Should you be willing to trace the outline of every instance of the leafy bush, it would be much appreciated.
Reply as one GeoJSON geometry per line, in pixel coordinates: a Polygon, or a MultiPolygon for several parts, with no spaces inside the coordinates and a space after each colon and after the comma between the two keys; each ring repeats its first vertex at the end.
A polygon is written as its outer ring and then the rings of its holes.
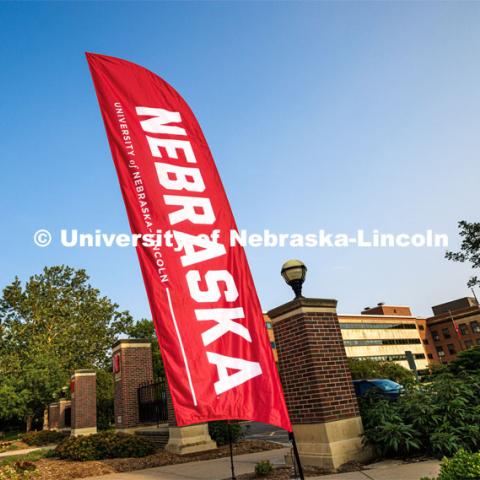
{"type": "Polygon", "coordinates": [[[458,373],[463,371],[476,372],[480,371],[480,346],[476,346],[467,350],[462,351],[457,354],[457,358],[453,361],[449,363],[448,368],[452,373],[458,373]]]}
{"type": "Polygon", "coordinates": [[[13,465],[15,469],[19,472],[35,471],[37,467],[36,467],[35,463],[28,461],[18,461],[13,463],[13,465]]]}
{"type": "Polygon", "coordinates": [[[269,475],[269,474],[273,472],[273,467],[269,460],[265,460],[267,461],[262,461],[258,462],[255,466],[255,472],[256,476],[261,477],[265,477],[269,475]]]}
{"type": "Polygon", "coordinates": [[[60,443],[70,435],[66,432],[62,432],[51,430],[43,430],[41,431],[35,431],[26,433],[21,435],[20,437],[22,441],[31,446],[42,446],[60,443]]]}
{"type": "MultiPolygon", "coordinates": [[[[225,445],[229,443],[229,439],[228,424],[226,421],[215,421],[213,422],[209,422],[209,433],[211,437],[217,444],[219,446],[225,445]]],[[[243,438],[244,434],[243,428],[240,424],[235,422],[231,422],[230,426],[232,442],[236,443],[243,438]]]]}
{"type": "Polygon", "coordinates": [[[383,361],[383,362],[367,359],[348,358],[348,363],[352,376],[353,380],[362,379],[386,378],[394,381],[404,386],[410,385],[415,382],[415,376],[412,371],[409,370],[394,362],[383,361]]]}
{"type": "Polygon", "coordinates": [[[0,480],[29,480],[33,479],[37,476],[36,467],[34,463],[28,462],[15,462],[14,464],[5,466],[0,468],[0,480]]]}
{"type": "Polygon", "coordinates": [[[447,372],[433,377],[432,382],[426,385],[413,385],[407,388],[404,394],[395,402],[389,402],[374,396],[368,396],[360,400],[360,406],[365,432],[365,441],[373,445],[379,454],[386,457],[409,455],[416,452],[440,457],[453,455],[462,448],[468,451],[477,451],[480,447],[480,373],[475,375],[464,373],[455,376],[447,372]]]}
{"type": "Polygon", "coordinates": [[[55,454],[62,459],[79,461],[98,460],[113,458],[142,457],[155,453],[156,447],[149,441],[134,435],[109,431],[87,436],[70,437],[55,448],[55,454]]]}
{"type": "Polygon", "coordinates": [[[18,446],[13,443],[9,441],[8,442],[4,442],[0,441],[0,453],[1,453],[12,450],[18,449],[18,446]]]}
{"type": "Polygon", "coordinates": [[[431,479],[424,477],[420,480],[457,480],[480,479],[480,452],[476,453],[469,453],[462,449],[461,449],[450,459],[444,458],[441,464],[441,468],[439,476],[435,479],[431,479]]]}

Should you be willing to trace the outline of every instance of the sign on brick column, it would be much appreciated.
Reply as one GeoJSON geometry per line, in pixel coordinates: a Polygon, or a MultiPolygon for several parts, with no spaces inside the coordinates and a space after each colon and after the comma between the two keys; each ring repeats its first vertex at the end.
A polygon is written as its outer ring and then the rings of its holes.
{"type": "Polygon", "coordinates": [[[299,298],[272,310],[268,314],[272,321],[278,355],[279,370],[287,404],[302,461],[307,465],[313,465],[332,470],[349,461],[366,459],[370,453],[363,449],[361,436],[363,429],[360,416],[336,311],[337,300],[299,298]]]}
{"type": "Polygon", "coordinates": [[[137,392],[139,386],[153,382],[153,370],[151,344],[149,340],[145,339],[123,339],[116,342],[113,347],[113,366],[115,387],[114,402],[115,428],[119,430],[124,431],[132,430],[139,426],[138,394],[137,392]]]}
{"type": "Polygon", "coordinates": [[[94,370],[76,370],[71,378],[71,435],[88,435],[97,432],[96,391],[96,374],[94,370]]]}

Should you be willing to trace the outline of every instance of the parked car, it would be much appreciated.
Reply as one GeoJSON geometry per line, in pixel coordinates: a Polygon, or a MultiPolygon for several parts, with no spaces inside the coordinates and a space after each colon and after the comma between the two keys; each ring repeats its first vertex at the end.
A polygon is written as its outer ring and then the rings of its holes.
{"type": "Polygon", "coordinates": [[[396,400],[404,389],[403,386],[389,379],[364,379],[360,380],[354,380],[353,382],[356,394],[358,397],[362,397],[368,393],[374,393],[374,392],[388,400],[396,400]]]}

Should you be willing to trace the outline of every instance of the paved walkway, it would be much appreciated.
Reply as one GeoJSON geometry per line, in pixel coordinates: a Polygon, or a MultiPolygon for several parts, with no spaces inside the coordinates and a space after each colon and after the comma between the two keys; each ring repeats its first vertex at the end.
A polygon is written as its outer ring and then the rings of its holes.
{"type": "Polygon", "coordinates": [[[311,480],[402,480],[420,480],[423,476],[432,477],[436,477],[440,470],[438,461],[432,460],[414,463],[406,463],[395,461],[385,461],[369,465],[367,469],[362,471],[339,474],[326,475],[315,477],[307,477],[311,480]]]}
{"type": "MultiPolygon", "coordinates": [[[[225,458],[160,467],[125,473],[118,473],[95,477],[89,477],[89,480],[148,480],[152,479],[159,480],[221,480],[230,478],[230,457],[225,458]]],[[[313,477],[308,477],[309,480],[419,480],[423,476],[437,476],[439,469],[439,461],[429,461],[406,464],[395,461],[386,461],[370,465],[368,469],[360,472],[354,472],[313,477]]],[[[236,475],[254,472],[255,464],[261,460],[268,460],[275,465],[283,465],[285,456],[290,450],[286,448],[251,454],[241,455],[234,457],[235,471],[236,475]]]]}
{"type": "Polygon", "coordinates": [[[31,448],[12,450],[1,453],[0,454],[0,458],[21,455],[30,453],[39,450],[51,449],[55,448],[55,445],[51,446],[33,447],[31,448]]]}

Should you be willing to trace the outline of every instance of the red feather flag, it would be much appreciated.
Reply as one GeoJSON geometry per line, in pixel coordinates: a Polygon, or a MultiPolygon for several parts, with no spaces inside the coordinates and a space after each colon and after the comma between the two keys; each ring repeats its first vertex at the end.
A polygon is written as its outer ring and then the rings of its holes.
{"type": "Polygon", "coordinates": [[[88,53],[87,58],[93,78],[132,232],[143,236],[136,247],[172,397],[177,424],[181,426],[215,420],[236,419],[259,421],[291,430],[291,425],[256,291],[243,248],[231,242],[231,232],[237,232],[237,227],[211,153],[198,123],[186,102],[168,83],[145,68],[121,59],[88,53]],[[159,232],[170,235],[170,244],[149,243],[149,237],[159,232]]]}

